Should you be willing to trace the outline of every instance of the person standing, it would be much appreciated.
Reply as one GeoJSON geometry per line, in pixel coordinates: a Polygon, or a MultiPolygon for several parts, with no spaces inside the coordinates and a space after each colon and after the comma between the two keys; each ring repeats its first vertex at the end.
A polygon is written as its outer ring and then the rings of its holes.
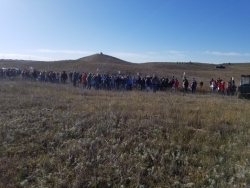
{"type": "Polygon", "coordinates": [[[76,87],[76,84],[79,77],[78,75],[79,75],[75,70],[72,76],[73,86],[76,87]]]}
{"type": "Polygon", "coordinates": [[[197,83],[194,77],[191,84],[191,89],[192,93],[195,93],[196,91],[197,83]]]}
{"type": "Polygon", "coordinates": [[[72,82],[73,71],[72,73],[72,70],[69,74],[70,82],[72,82]]]}
{"type": "Polygon", "coordinates": [[[87,86],[87,75],[88,74],[84,73],[82,75],[82,82],[83,88],[84,90],[87,86]]]}
{"type": "Polygon", "coordinates": [[[148,75],[145,80],[145,85],[147,93],[148,92],[150,88],[151,82],[150,76],[148,75]]]}
{"type": "Polygon", "coordinates": [[[91,85],[92,75],[90,72],[87,77],[87,89],[91,90],[89,89],[91,89],[91,85]]]}
{"type": "Polygon", "coordinates": [[[175,92],[178,91],[179,82],[177,78],[176,77],[174,83],[173,88],[175,92]]]}
{"type": "Polygon", "coordinates": [[[186,77],[186,75],[183,80],[183,94],[186,93],[187,93],[188,89],[188,87],[189,83],[186,77]]]}
{"type": "Polygon", "coordinates": [[[68,77],[66,72],[64,70],[63,73],[61,75],[61,79],[62,83],[66,83],[66,81],[68,77]]]}
{"type": "Polygon", "coordinates": [[[154,93],[155,93],[159,84],[159,80],[155,74],[154,73],[152,80],[152,88],[154,93]]]}

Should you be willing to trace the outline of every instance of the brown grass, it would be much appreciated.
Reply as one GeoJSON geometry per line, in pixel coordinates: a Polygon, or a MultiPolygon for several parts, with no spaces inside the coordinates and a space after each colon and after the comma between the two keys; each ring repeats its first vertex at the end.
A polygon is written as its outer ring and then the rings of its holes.
{"type": "Polygon", "coordinates": [[[188,94],[184,96],[178,93],[163,92],[149,93],[132,91],[128,92],[84,91],[79,88],[74,88],[70,85],[40,84],[42,83],[16,81],[11,82],[3,81],[0,85],[0,101],[1,105],[0,122],[0,187],[210,187],[245,187],[250,184],[249,149],[250,118],[249,113],[250,109],[249,100],[240,100],[235,97],[229,97],[206,94],[188,94]]]}

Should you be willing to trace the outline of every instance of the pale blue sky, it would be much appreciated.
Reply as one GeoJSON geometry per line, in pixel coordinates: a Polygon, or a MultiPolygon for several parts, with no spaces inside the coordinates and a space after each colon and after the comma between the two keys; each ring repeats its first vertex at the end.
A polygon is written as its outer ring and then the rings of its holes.
{"type": "Polygon", "coordinates": [[[26,59],[51,61],[52,60],[75,59],[101,52],[128,61],[136,63],[145,62],[181,62],[188,61],[210,63],[250,62],[250,0],[215,0],[0,0],[0,59],[26,59]]]}

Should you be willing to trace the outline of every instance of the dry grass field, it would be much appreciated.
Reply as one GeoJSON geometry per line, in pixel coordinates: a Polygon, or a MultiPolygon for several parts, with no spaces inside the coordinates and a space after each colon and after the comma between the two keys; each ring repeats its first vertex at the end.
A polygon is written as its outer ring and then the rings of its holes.
{"type": "MultiPolygon", "coordinates": [[[[234,96],[225,96],[208,93],[187,94],[166,92],[149,93],[137,91],[125,92],[84,90],[79,87],[74,88],[71,84],[54,84],[18,80],[12,81],[0,81],[0,187],[143,187],[250,187],[250,115],[250,101],[246,99],[238,99],[234,96]]],[[[152,74],[156,72],[159,76],[170,75],[181,75],[185,70],[188,75],[208,81],[213,77],[227,78],[234,76],[237,80],[241,74],[247,74],[250,64],[241,64],[225,65],[227,69],[219,70],[215,69],[213,65],[194,63],[187,64],[167,63],[157,63],[133,64],[125,62],[121,64],[106,62],[107,71],[114,72],[119,69],[130,71],[132,75],[138,70],[143,74],[152,74]]],[[[32,66],[38,69],[44,69],[48,66],[53,70],[79,70],[81,65],[83,71],[95,71],[97,66],[101,69],[104,61],[97,62],[81,59],[76,61],[58,62],[23,62],[21,68],[32,66]]],[[[1,66],[16,66],[15,62],[5,61],[0,63],[1,66]]],[[[88,57],[94,59],[100,55],[88,57]]]]}

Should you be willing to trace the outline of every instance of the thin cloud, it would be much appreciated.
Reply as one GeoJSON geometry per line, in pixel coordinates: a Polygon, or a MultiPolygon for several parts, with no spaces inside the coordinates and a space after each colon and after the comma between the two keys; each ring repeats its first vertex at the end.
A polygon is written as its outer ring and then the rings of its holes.
{"type": "Polygon", "coordinates": [[[113,56],[118,57],[129,58],[133,57],[131,58],[146,58],[149,56],[142,54],[134,53],[120,52],[115,52],[111,53],[113,52],[109,53],[113,56]]]}
{"type": "Polygon", "coordinates": [[[84,55],[89,54],[93,54],[94,52],[89,51],[73,50],[60,50],[44,49],[39,49],[37,50],[31,51],[33,52],[46,53],[57,54],[55,53],[59,54],[57,53],[64,54],[84,54],[82,55],[86,54],[84,55]]]}
{"type": "Polygon", "coordinates": [[[189,52],[181,51],[171,50],[167,52],[171,54],[171,57],[174,58],[172,56],[177,57],[185,57],[185,53],[186,54],[189,52]]]}
{"type": "Polygon", "coordinates": [[[232,52],[225,52],[211,51],[213,52],[209,51],[206,51],[202,53],[205,54],[220,56],[241,56],[241,54],[240,53],[232,52]]]}
{"type": "Polygon", "coordinates": [[[51,60],[51,58],[46,57],[38,56],[23,54],[1,54],[0,56],[4,56],[5,59],[23,59],[38,60],[51,60]]]}
{"type": "Polygon", "coordinates": [[[159,53],[155,52],[152,51],[153,52],[151,52],[151,51],[146,53],[152,55],[157,55],[159,53]]]}

